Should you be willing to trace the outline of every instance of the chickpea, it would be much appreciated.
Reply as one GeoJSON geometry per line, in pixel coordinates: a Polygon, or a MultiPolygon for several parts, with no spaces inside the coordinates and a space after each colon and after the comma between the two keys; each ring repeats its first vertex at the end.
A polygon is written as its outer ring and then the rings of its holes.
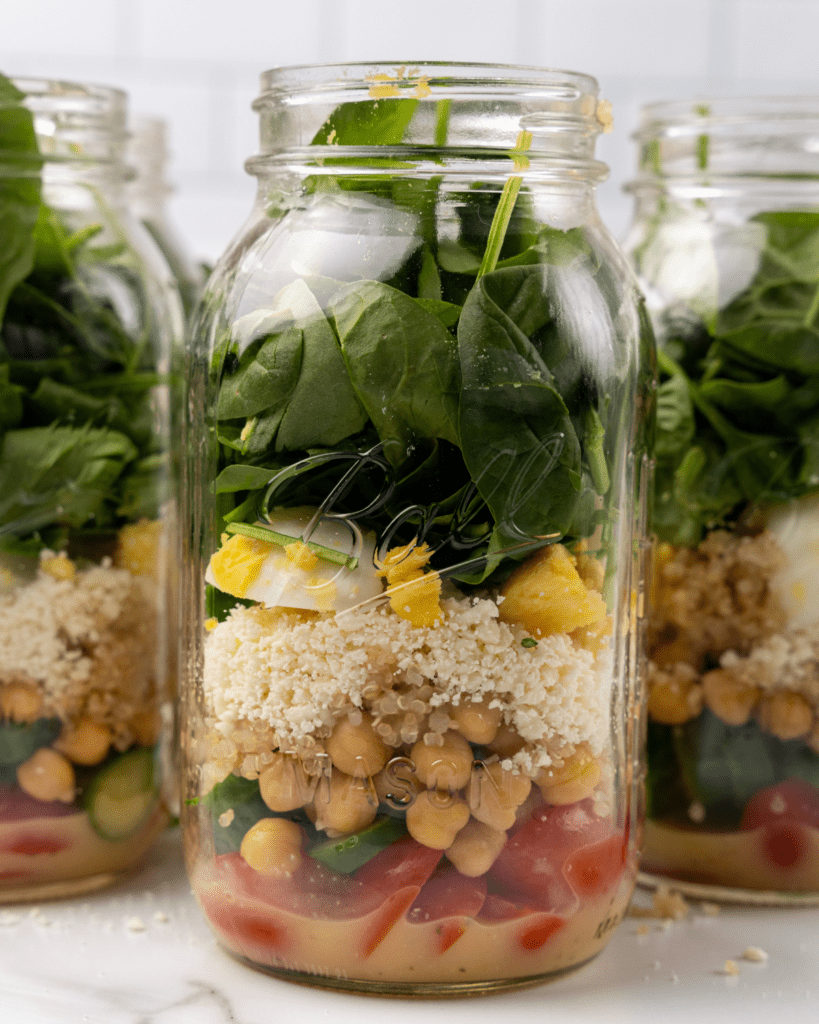
{"type": "Polygon", "coordinates": [[[649,690],[648,701],[648,712],[650,717],[657,722],[669,725],[682,724],[700,714],[703,700],[701,687],[691,682],[673,677],[663,672],[658,672],[649,690]]]}
{"type": "Polygon", "coordinates": [[[98,764],[105,759],[109,751],[113,737],[110,728],[89,718],[82,718],[73,726],[68,725],[64,726],[59,737],[54,744],[54,748],[63,754],[76,764],[90,766],[98,764]]]}
{"type": "Polygon", "coordinates": [[[501,758],[508,758],[519,752],[525,746],[525,742],[522,738],[511,726],[501,723],[495,736],[487,745],[490,752],[497,755],[501,758]]]}
{"type": "Polygon", "coordinates": [[[341,719],[336,725],[326,744],[326,748],[334,766],[346,774],[360,778],[373,776],[384,767],[389,757],[389,749],[375,730],[371,716],[362,713],[360,724],[354,724],[346,717],[341,719]]]}
{"type": "Polygon", "coordinates": [[[757,717],[761,727],[781,740],[790,740],[802,737],[809,733],[813,725],[813,712],[811,706],[803,696],[791,691],[781,691],[762,699],[757,712],[757,717]]]}
{"type": "Polygon", "coordinates": [[[531,779],[521,773],[515,773],[502,767],[499,761],[477,765],[472,773],[468,794],[469,807],[475,818],[497,830],[506,832],[515,822],[517,808],[527,799],[531,788],[531,779]]]}
{"type": "Polygon", "coordinates": [[[471,749],[466,740],[456,732],[450,731],[443,736],[443,745],[439,746],[428,745],[422,739],[415,743],[410,752],[410,758],[415,765],[416,773],[421,782],[429,789],[457,791],[468,783],[471,773],[473,757],[471,749]]]}
{"type": "Polygon", "coordinates": [[[302,834],[300,827],[295,823],[283,818],[264,818],[257,821],[246,833],[240,845],[240,855],[251,868],[264,875],[278,877],[290,877],[302,864],[301,842],[302,834]]]}
{"type": "Polygon", "coordinates": [[[378,800],[371,780],[352,777],[334,769],[331,776],[325,783],[319,785],[312,803],[312,807],[315,813],[315,824],[317,828],[338,835],[347,834],[358,831],[371,823],[376,816],[378,800]]]}
{"type": "Polygon", "coordinates": [[[26,761],[17,767],[17,780],[21,789],[33,798],[46,802],[58,801],[66,803],[73,802],[76,791],[75,775],[71,763],[61,754],[49,747],[44,747],[39,749],[26,761]]]}
{"type": "Polygon", "coordinates": [[[502,710],[498,707],[488,707],[488,697],[479,702],[462,700],[460,704],[449,709],[449,714],[461,735],[471,743],[486,745],[495,739],[501,722],[502,710]]]}
{"type": "Polygon", "coordinates": [[[545,801],[553,805],[568,805],[584,799],[592,795],[600,779],[602,769],[588,751],[579,747],[571,756],[566,759],[561,767],[552,767],[543,770],[537,782],[545,801]]]}
{"type": "Polygon", "coordinates": [[[473,818],[458,833],[453,843],[446,851],[446,856],[462,875],[470,877],[479,877],[489,870],[505,845],[507,837],[505,832],[499,831],[473,818]]]}
{"type": "Polygon", "coordinates": [[[272,810],[278,812],[287,812],[300,808],[310,800],[312,786],[301,761],[292,756],[281,753],[273,753],[272,760],[259,775],[259,783],[261,796],[266,805],[272,810]]]}
{"type": "Polygon", "coordinates": [[[31,723],[39,717],[42,705],[42,697],[38,690],[33,686],[23,683],[11,683],[0,687],[0,715],[7,720],[20,723],[31,723]]]}
{"type": "Polygon", "coordinates": [[[445,850],[451,847],[459,831],[466,825],[470,816],[468,806],[462,798],[451,793],[426,790],[420,793],[407,810],[406,821],[409,833],[418,842],[432,849],[445,850]]]}
{"type": "Polygon", "coordinates": [[[415,773],[415,766],[409,758],[403,757],[397,757],[390,760],[383,770],[373,777],[373,781],[378,799],[380,803],[386,803],[396,809],[405,809],[423,788],[415,773]]]}
{"type": "Polygon", "coordinates": [[[740,726],[747,723],[759,701],[759,692],[756,687],[744,683],[728,670],[716,669],[705,674],[702,679],[702,685],[704,700],[709,709],[726,724],[732,726],[740,726]]]}

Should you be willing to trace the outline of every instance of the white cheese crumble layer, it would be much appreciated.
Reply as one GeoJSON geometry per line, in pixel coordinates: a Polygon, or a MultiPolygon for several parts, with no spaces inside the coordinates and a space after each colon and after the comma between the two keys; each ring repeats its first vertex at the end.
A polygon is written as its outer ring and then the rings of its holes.
{"type": "Polygon", "coordinates": [[[484,698],[503,709],[503,718],[527,743],[527,748],[512,757],[513,765],[528,772],[553,763],[549,751],[586,743],[594,756],[603,752],[608,732],[612,661],[609,648],[593,652],[574,643],[566,633],[540,638],[534,647],[520,644],[528,635],[522,628],[500,621],[496,601],[452,598],[442,601],[443,618],[432,627],[416,627],[383,605],[334,616],[308,617],[281,609],[237,608],[206,639],[204,678],[206,713],[216,733],[230,740],[235,731],[250,728],[269,737],[283,749],[297,747],[306,736],[327,734],[345,706],[363,707],[374,684],[390,687],[390,679],[423,679],[433,686],[432,706],[484,698]]]}

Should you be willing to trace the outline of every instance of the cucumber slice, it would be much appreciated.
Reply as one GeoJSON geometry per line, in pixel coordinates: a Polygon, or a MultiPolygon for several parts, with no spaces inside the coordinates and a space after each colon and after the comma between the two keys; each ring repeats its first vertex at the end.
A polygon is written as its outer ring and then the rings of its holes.
{"type": "Polygon", "coordinates": [[[102,838],[112,842],[126,839],[138,832],[153,812],[159,799],[158,784],[154,751],[147,748],[139,748],[120,755],[100,769],[89,784],[85,798],[85,807],[94,831],[102,838]]]}
{"type": "Polygon", "coordinates": [[[29,759],[38,748],[50,746],[60,733],[61,724],[58,718],[41,718],[29,724],[24,724],[8,722],[0,724],[0,766],[18,765],[29,759]]]}
{"type": "Polygon", "coordinates": [[[385,848],[408,833],[403,819],[384,817],[377,820],[359,832],[339,839],[330,840],[319,844],[309,851],[309,855],[326,866],[340,873],[351,874],[385,848]]]}

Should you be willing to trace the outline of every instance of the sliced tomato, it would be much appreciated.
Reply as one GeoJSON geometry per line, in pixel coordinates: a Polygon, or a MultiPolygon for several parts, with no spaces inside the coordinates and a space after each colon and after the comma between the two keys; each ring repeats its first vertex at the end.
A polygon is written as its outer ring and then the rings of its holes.
{"type": "Polygon", "coordinates": [[[0,822],[11,822],[41,818],[62,817],[80,813],[75,805],[59,801],[40,801],[30,796],[17,786],[0,786],[0,822]]]}
{"type": "Polygon", "coordinates": [[[598,842],[580,848],[568,857],[564,867],[564,876],[578,896],[587,897],[602,895],[614,887],[622,875],[626,860],[627,849],[625,837],[618,833],[598,842]]]}
{"type": "Polygon", "coordinates": [[[524,825],[512,833],[489,873],[489,889],[503,898],[540,911],[563,913],[577,906],[578,896],[564,870],[570,855],[580,849],[600,843],[611,836],[611,821],[594,814],[591,799],[560,807],[543,806],[536,809],[524,825]]]}
{"type": "Polygon", "coordinates": [[[793,868],[801,864],[807,855],[810,839],[807,829],[819,829],[819,788],[799,779],[792,779],[759,791],[747,804],[740,825],[741,830],[759,830],[759,839],[765,858],[779,868],[786,869],[793,868]]]}
{"type": "Polygon", "coordinates": [[[199,897],[206,916],[214,927],[233,945],[237,946],[239,951],[251,958],[256,957],[258,949],[281,956],[287,953],[290,943],[290,939],[286,923],[268,908],[257,910],[246,909],[220,898],[199,897]]]}
{"type": "Polygon", "coordinates": [[[254,943],[276,954],[288,946],[288,926],[277,911],[313,920],[348,920],[362,923],[358,933],[351,928],[350,940],[357,943],[362,957],[368,957],[410,907],[441,858],[442,852],[428,849],[408,838],[399,841],[379,853],[353,875],[341,874],[308,857],[290,877],[265,876],[251,868],[238,853],[216,856],[214,881],[208,892],[198,894],[206,913],[215,927],[237,942],[254,943]]]}
{"type": "Polygon", "coordinates": [[[0,853],[8,853],[32,856],[43,854],[55,854],[67,849],[70,845],[69,839],[57,834],[45,834],[20,832],[13,838],[0,845],[0,853]]]}
{"type": "Polygon", "coordinates": [[[554,915],[540,913],[531,915],[532,920],[527,920],[517,935],[517,944],[522,950],[531,951],[539,950],[565,923],[565,918],[554,915]]]}
{"type": "Polygon", "coordinates": [[[460,874],[454,867],[448,865],[433,874],[420,891],[408,914],[408,920],[417,923],[439,920],[446,917],[459,916],[475,917],[481,910],[487,896],[487,884],[485,878],[471,878],[460,874]]]}
{"type": "Polygon", "coordinates": [[[422,924],[434,921],[440,922],[437,932],[439,954],[445,952],[466,932],[466,919],[473,919],[479,914],[487,895],[486,878],[472,878],[462,875],[450,864],[437,870],[424,885],[407,914],[407,921],[422,924]]]}
{"type": "Polygon", "coordinates": [[[525,916],[532,913],[529,909],[507,900],[493,893],[488,893],[481,910],[478,920],[483,923],[502,923],[525,916]]]}
{"type": "Polygon", "coordinates": [[[784,821],[795,821],[819,830],[819,788],[799,779],[792,779],[761,790],[755,794],[746,806],[741,820],[740,829],[749,830],[772,824],[778,824],[784,821]]]}

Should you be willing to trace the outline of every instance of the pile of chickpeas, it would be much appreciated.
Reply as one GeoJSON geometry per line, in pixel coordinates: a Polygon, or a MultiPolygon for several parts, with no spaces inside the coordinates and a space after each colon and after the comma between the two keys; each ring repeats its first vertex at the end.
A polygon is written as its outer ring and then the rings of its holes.
{"type": "MultiPolygon", "coordinates": [[[[17,767],[16,776],[19,787],[28,795],[39,801],[73,803],[77,792],[75,766],[92,767],[104,761],[110,752],[114,739],[113,731],[105,724],[88,717],[81,717],[77,721],[65,723],[52,745],[39,748],[25,761],[17,767]]],[[[44,703],[41,691],[35,686],[21,681],[0,686],[0,718],[5,722],[30,725],[44,717],[44,703]]],[[[131,726],[137,743],[148,746],[155,742],[160,726],[157,712],[144,711],[131,718],[131,726]]]]}
{"type": "MultiPolygon", "coordinates": [[[[524,747],[524,741],[502,721],[502,711],[486,700],[465,700],[448,708],[449,727],[444,733],[426,733],[414,743],[391,749],[384,741],[371,715],[354,708],[340,718],[325,741],[325,768],[310,776],[298,755],[277,751],[259,775],[260,794],[266,805],[278,815],[303,809],[315,826],[333,839],[361,831],[373,822],[381,805],[389,805],[392,814],[404,815],[409,835],[422,845],[443,852],[461,874],[476,878],[489,870],[506,843],[507,832],[530,803],[570,804],[593,794],[601,775],[599,764],[584,747],[578,747],[557,766],[540,770],[536,778],[502,767],[502,761],[524,747]],[[472,743],[489,752],[489,756],[476,759],[472,743]]],[[[283,818],[262,818],[246,833],[239,852],[250,866],[263,874],[288,876],[299,867],[302,859],[302,831],[298,824],[283,818]]]]}

